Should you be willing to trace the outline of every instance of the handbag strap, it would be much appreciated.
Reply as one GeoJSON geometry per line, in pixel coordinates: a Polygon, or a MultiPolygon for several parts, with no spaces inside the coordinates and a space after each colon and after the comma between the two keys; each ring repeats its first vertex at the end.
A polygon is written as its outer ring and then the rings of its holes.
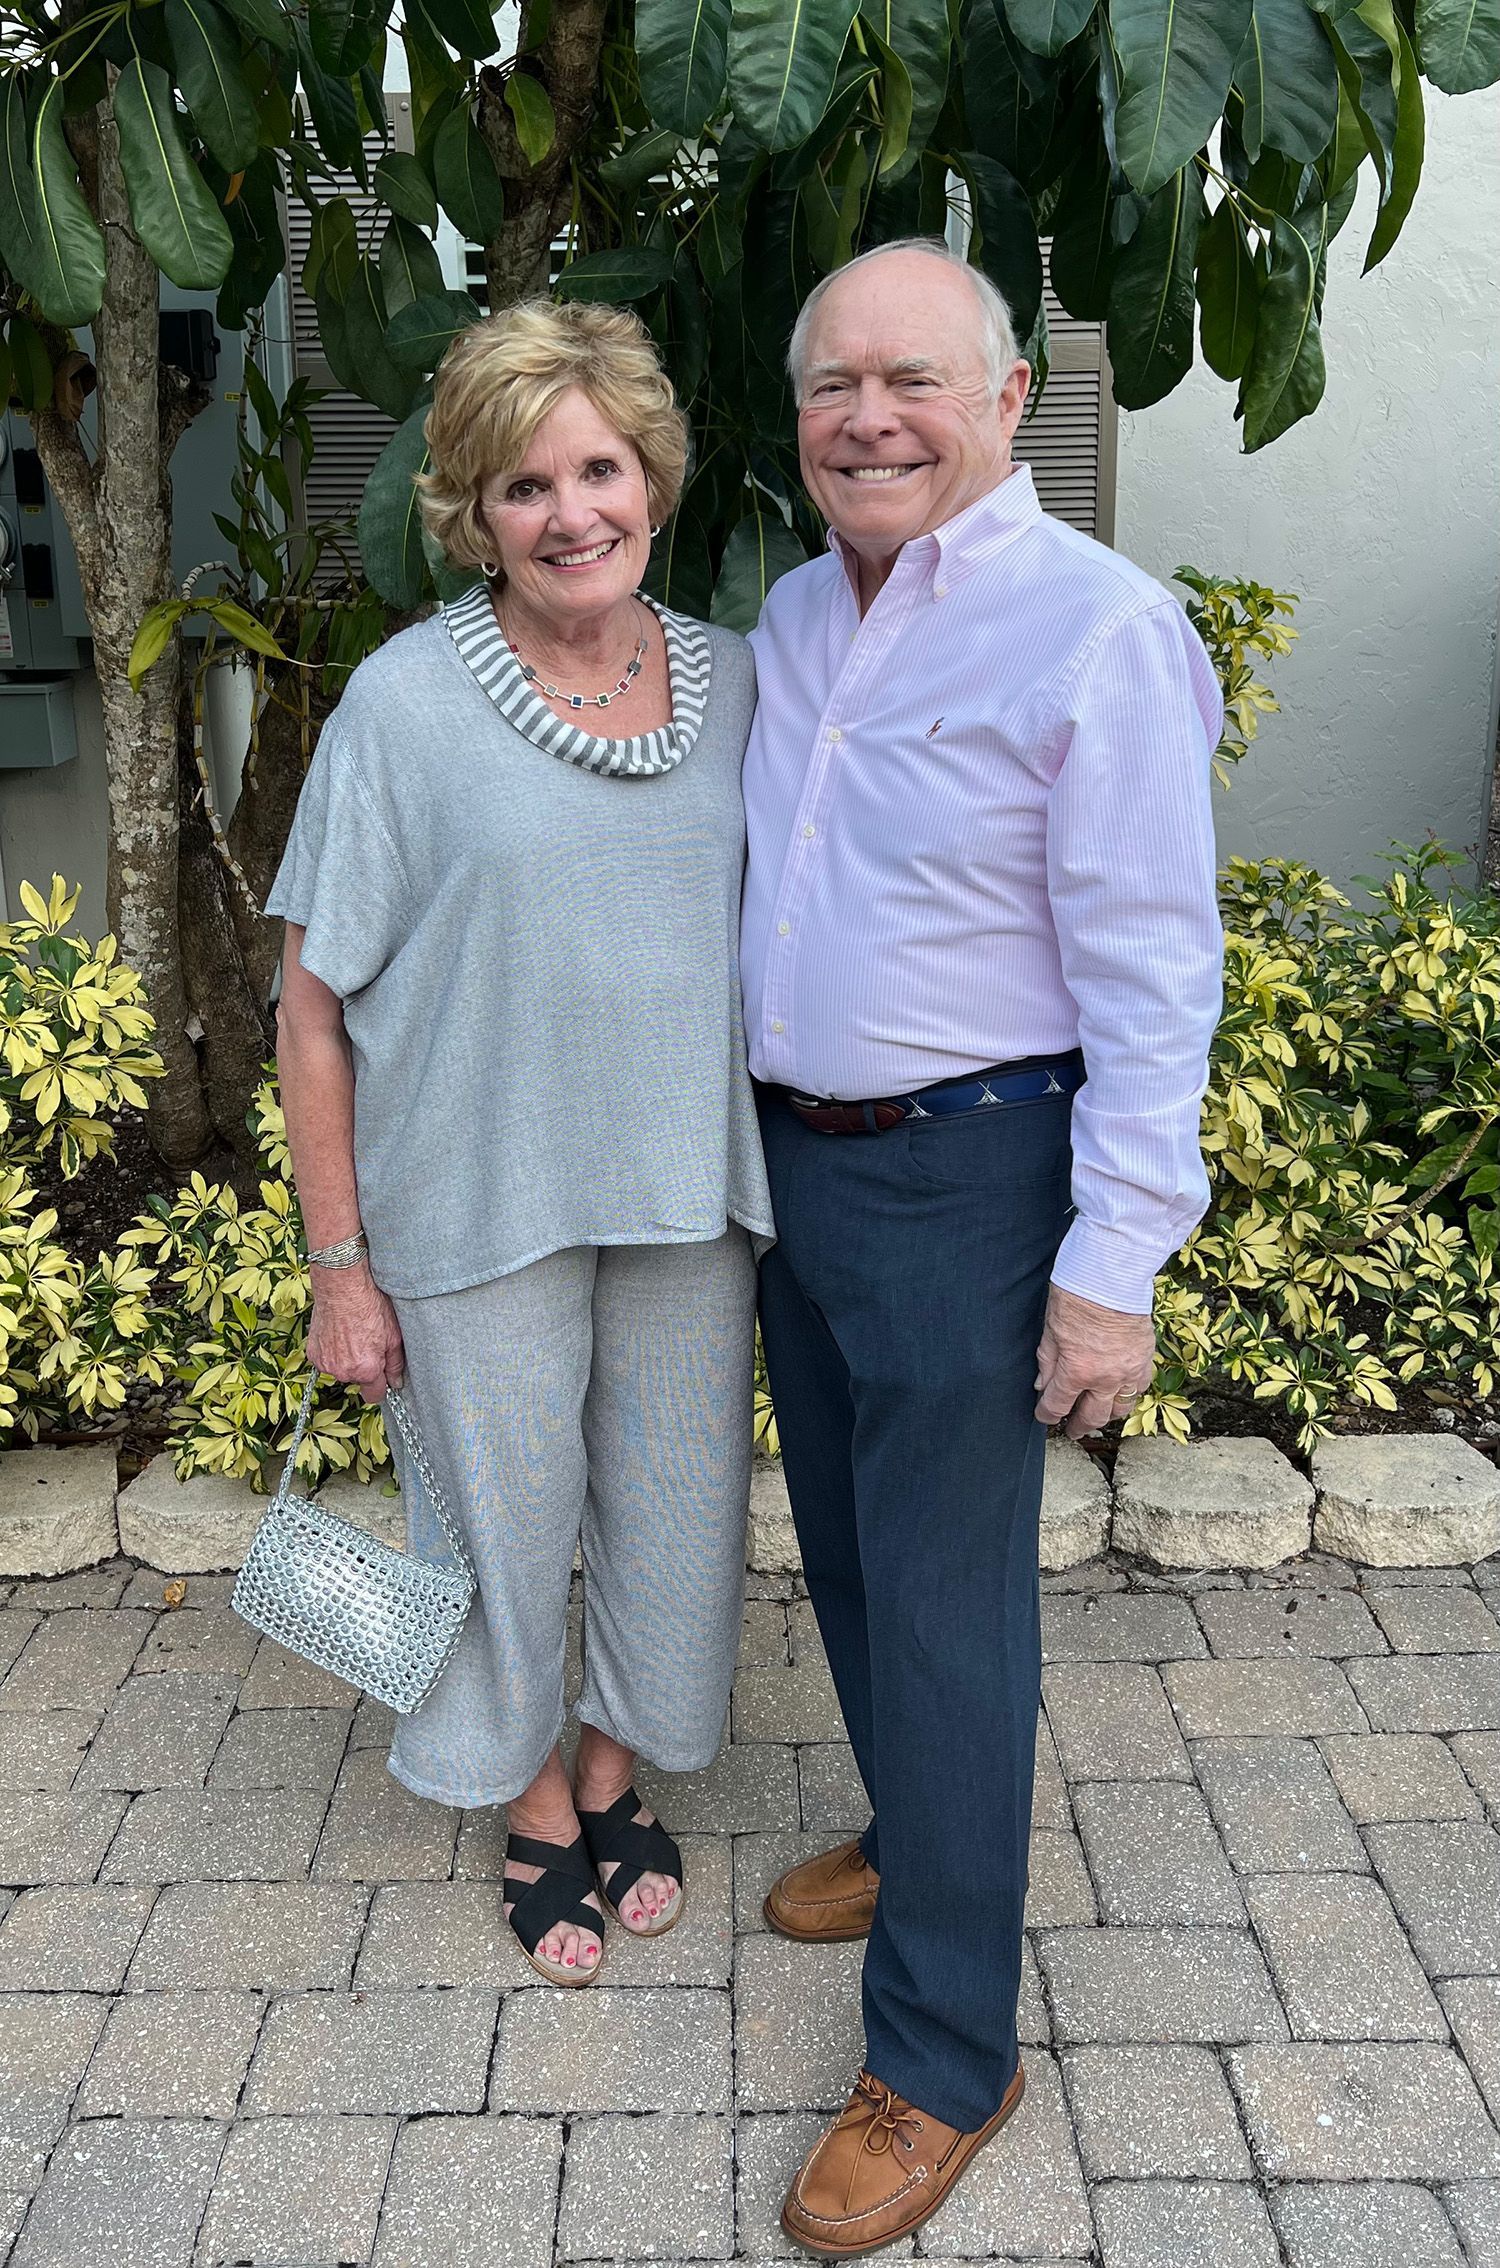
{"type": "Polygon", "coordinates": [[[444,1493],[423,1448],[414,1417],[401,1392],[389,1387],[384,1400],[384,1410],[387,1417],[394,1417],[397,1430],[431,1500],[432,1507],[459,1565],[477,1581],[465,1540],[450,1513],[444,1493]]]}
{"type": "MultiPolygon", "coordinates": [[[[415,1420],[402,1395],[394,1388],[388,1388],[383,1405],[384,1416],[394,1418],[396,1429],[430,1497],[435,1515],[460,1566],[475,1580],[475,1571],[464,1539],[448,1509],[446,1498],[421,1444],[415,1420]]],[[[317,1374],[310,1372],[277,1493],[279,1498],[288,1495],[295,1475],[296,1457],[309,1421],[317,1384],[317,1374]]]]}

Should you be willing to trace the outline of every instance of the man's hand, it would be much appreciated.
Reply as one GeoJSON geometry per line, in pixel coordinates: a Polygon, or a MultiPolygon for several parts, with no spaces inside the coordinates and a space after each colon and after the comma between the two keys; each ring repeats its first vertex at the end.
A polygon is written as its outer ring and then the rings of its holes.
{"type": "Polygon", "coordinates": [[[357,1387],[367,1404],[382,1400],[387,1387],[401,1385],[405,1368],[404,1346],[394,1308],[387,1295],[375,1285],[366,1262],[356,1268],[334,1272],[313,1269],[314,1298],[312,1319],[308,1334],[308,1358],[314,1370],[357,1387]]]}
{"type": "Polygon", "coordinates": [[[1046,1318],[1038,1352],[1036,1418],[1049,1425],[1063,1423],[1070,1438],[1098,1430],[1113,1419],[1124,1417],[1150,1382],[1156,1357],[1153,1319],[1104,1308],[1054,1284],[1050,1288],[1046,1318]]]}

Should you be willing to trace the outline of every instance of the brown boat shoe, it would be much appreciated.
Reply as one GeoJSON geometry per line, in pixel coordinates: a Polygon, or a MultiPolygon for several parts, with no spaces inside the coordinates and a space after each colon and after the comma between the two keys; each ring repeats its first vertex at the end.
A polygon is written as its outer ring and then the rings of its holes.
{"type": "Polygon", "coordinates": [[[872,1925],[879,1882],[878,1874],[868,1865],[857,1838],[788,1870],[775,1882],[764,1900],[763,1914],[770,1927],[786,1937],[805,1942],[834,1942],[868,1937],[872,1925]]]}
{"type": "Polygon", "coordinates": [[[997,2112],[979,2129],[964,2133],[915,2108],[863,2069],[844,2110],[807,2156],[788,2193],[780,2219],[784,2232],[804,2249],[825,2258],[849,2259],[904,2239],[935,2213],[978,2150],[995,2134],[1019,2105],[1025,2090],[1024,2072],[1019,2066],[997,2112]]]}

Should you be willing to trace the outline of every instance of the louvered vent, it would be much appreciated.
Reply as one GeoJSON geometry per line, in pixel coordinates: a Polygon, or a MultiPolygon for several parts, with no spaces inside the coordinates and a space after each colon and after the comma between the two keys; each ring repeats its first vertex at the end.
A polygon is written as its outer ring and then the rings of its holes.
{"type": "MultiPolygon", "coordinates": [[[[1043,507],[1103,543],[1113,536],[1115,411],[1106,368],[1103,325],[1078,321],[1065,311],[1048,285],[1046,292],[1051,354],[1050,376],[1036,412],[1024,419],[1016,439],[1016,456],[1031,465],[1043,507]]],[[[393,427],[383,413],[352,395],[336,390],[310,413],[317,449],[304,492],[308,519],[334,518],[356,514],[367,478],[393,427]]],[[[291,307],[297,371],[319,386],[332,387],[332,376],[322,359],[315,309],[298,282],[310,232],[310,213],[298,202],[290,202],[287,213],[291,307]]],[[[463,252],[464,284],[482,307],[489,303],[480,248],[468,245],[463,252]]],[[[348,176],[337,184],[354,206],[363,243],[374,201],[348,176]]],[[[372,143],[372,164],[382,145],[372,143]]]]}
{"type": "Polygon", "coordinates": [[[1015,440],[1016,458],[1030,464],[1043,507],[1099,541],[1110,542],[1113,533],[1114,441],[1114,405],[1106,374],[1103,325],[1081,322],[1066,313],[1048,285],[1046,295],[1051,355],[1049,379],[1034,415],[1024,418],[1015,440]]]}
{"type": "MultiPolygon", "coordinates": [[[[299,282],[311,233],[312,212],[300,199],[288,198],[285,217],[292,340],[296,374],[330,392],[308,412],[315,452],[302,481],[302,507],[306,523],[354,518],[370,473],[394,427],[393,421],[373,405],[337,387],[323,356],[315,306],[299,282]]],[[[338,174],[329,183],[329,193],[346,195],[354,212],[361,248],[375,253],[383,233],[383,207],[351,175],[338,174]]],[[[341,579],[343,570],[332,550],[326,554],[317,578],[320,583],[341,579]]],[[[382,137],[370,136],[364,144],[371,169],[387,145],[382,137]]],[[[346,547],[354,564],[359,557],[351,535],[346,547]]]]}

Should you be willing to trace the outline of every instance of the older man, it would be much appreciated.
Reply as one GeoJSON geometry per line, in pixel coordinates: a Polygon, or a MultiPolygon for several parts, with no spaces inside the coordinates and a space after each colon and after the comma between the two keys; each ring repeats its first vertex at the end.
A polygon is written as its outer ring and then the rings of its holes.
{"type": "Polygon", "coordinates": [[[1010,447],[1030,383],[999,294],[939,242],[913,241],[862,256],[819,286],[802,313],[791,346],[804,477],[833,531],[830,552],[774,586],[754,636],[761,702],[744,769],[750,844],[742,948],[748,1029],[780,1241],[764,1265],[761,1319],[806,1577],[873,1818],[863,1836],[784,1875],[766,1901],[771,1925],[805,1941],[869,1936],[862,1977],[867,2068],[791,2186],[782,2225],[807,2250],[841,2258],[897,2240],[926,2219],[1022,2096],[1016,2020],[1039,1682],[1038,1527],[1046,1423],[1081,1434],[1127,1412],[1153,1371],[1152,1278],[1199,1218],[1208,1194],[1196,1134],[1221,963],[1208,780],[1221,703],[1207,656],[1170,595],[1123,559],[1046,515],[1010,447]]]}

